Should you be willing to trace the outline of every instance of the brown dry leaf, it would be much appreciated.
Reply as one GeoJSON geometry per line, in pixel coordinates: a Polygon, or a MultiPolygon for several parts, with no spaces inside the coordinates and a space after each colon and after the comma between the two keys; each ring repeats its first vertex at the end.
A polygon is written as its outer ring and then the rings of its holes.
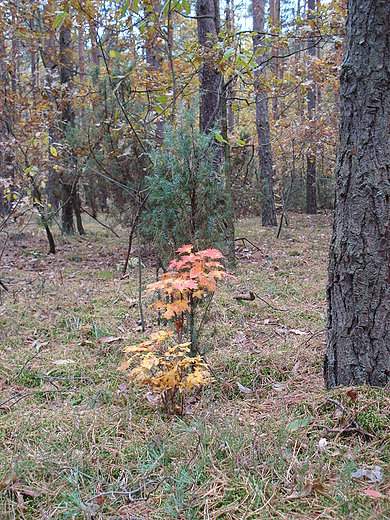
{"type": "Polygon", "coordinates": [[[387,498],[383,494],[375,490],[371,489],[366,489],[365,491],[364,489],[364,494],[371,497],[376,498],[387,498]]]}
{"type": "Polygon", "coordinates": [[[138,304],[138,302],[136,298],[130,298],[125,295],[124,296],[125,300],[128,302],[129,306],[130,309],[138,304]]]}
{"type": "Polygon", "coordinates": [[[117,341],[125,339],[121,337],[107,336],[106,337],[102,337],[99,341],[100,343],[107,344],[117,341]]]}
{"type": "Polygon", "coordinates": [[[240,391],[248,395],[253,394],[253,390],[245,386],[238,382],[237,381],[237,385],[240,391]]]}
{"type": "Polygon", "coordinates": [[[152,407],[156,407],[160,405],[161,405],[162,401],[161,396],[158,394],[152,392],[148,392],[144,394],[148,402],[152,407]]]}
{"type": "Polygon", "coordinates": [[[19,484],[13,484],[15,485],[11,485],[9,489],[12,491],[21,495],[27,496],[33,498],[38,498],[40,495],[40,493],[23,486],[17,485],[19,484]]]}
{"type": "Polygon", "coordinates": [[[357,398],[357,392],[352,389],[349,389],[346,393],[350,398],[353,404],[355,402],[357,398]]]}
{"type": "Polygon", "coordinates": [[[304,498],[308,496],[313,492],[311,491],[324,491],[324,487],[322,483],[316,480],[312,482],[308,482],[301,491],[295,491],[286,497],[286,500],[291,500],[295,499],[304,498]]]}

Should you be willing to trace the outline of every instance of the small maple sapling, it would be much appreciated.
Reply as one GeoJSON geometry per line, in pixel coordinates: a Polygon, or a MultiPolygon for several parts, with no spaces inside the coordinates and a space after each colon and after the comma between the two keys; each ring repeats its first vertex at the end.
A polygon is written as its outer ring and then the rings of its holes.
{"type": "Polygon", "coordinates": [[[151,339],[140,344],[126,347],[124,351],[132,356],[127,360],[122,362],[121,371],[126,371],[134,362],[139,364],[130,371],[130,379],[138,383],[142,386],[148,386],[152,388],[153,392],[159,394],[167,413],[183,413],[186,392],[190,390],[210,383],[212,379],[205,363],[200,356],[191,357],[188,355],[190,342],[170,346],[165,343],[172,336],[174,332],[159,331],[151,335],[151,339]]]}
{"type": "Polygon", "coordinates": [[[140,344],[126,347],[124,352],[131,357],[123,361],[121,367],[122,372],[133,366],[129,378],[143,386],[147,385],[156,393],[160,395],[167,413],[179,413],[183,411],[185,396],[191,389],[206,385],[212,381],[207,365],[197,353],[196,339],[197,335],[194,330],[195,308],[207,295],[213,295],[216,287],[216,281],[227,275],[222,264],[218,260],[223,258],[222,253],[214,248],[195,252],[190,244],[178,249],[179,258],[172,261],[167,271],[159,281],[148,286],[148,291],[164,292],[164,300],[159,300],[152,305],[157,311],[164,311],[164,317],[168,320],[172,320],[178,339],[178,343],[168,342],[174,332],[160,331],[152,334],[150,339],[140,344]],[[185,324],[189,341],[182,341],[185,324]]]}
{"type": "Polygon", "coordinates": [[[191,345],[191,355],[196,356],[198,352],[197,344],[198,334],[195,330],[195,310],[200,302],[208,296],[212,297],[216,288],[216,280],[228,276],[219,260],[224,257],[218,249],[210,249],[194,252],[192,245],[186,245],[176,251],[180,256],[170,263],[168,270],[159,281],[148,285],[148,292],[162,291],[164,298],[154,303],[152,307],[159,312],[164,311],[164,318],[168,320],[173,319],[175,329],[178,335],[178,340],[182,341],[184,328],[191,345]]]}

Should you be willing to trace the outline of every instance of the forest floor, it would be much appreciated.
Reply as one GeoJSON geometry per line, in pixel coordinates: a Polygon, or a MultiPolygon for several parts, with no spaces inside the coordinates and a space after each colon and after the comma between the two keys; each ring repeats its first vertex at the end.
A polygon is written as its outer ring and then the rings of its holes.
{"type": "MultiPolygon", "coordinates": [[[[127,248],[126,230],[117,230],[120,238],[88,221],[86,237],[56,237],[58,254],[48,257],[44,232],[33,226],[7,243],[0,267],[0,278],[10,290],[0,294],[0,519],[206,519],[390,519],[390,395],[388,390],[364,388],[324,392],[321,364],[325,348],[327,258],[331,224],[331,215],[293,215],[278,240],[275,229],[262,229],[258,218],[238,221],[236,235],[252,241],[238,241],[235,277],[220,282],[200,342],[216,380],[197,395],[188,399],[184,415],[171,417],[155,404],[146,391],[129,383],[128,375],[118,372],[125,346],[141,341],[157,328],[155,311],[147,308],[153,297],[144,293],[147,333],[140,332],[136,267],[130,269],[128,278],[120,279],[127,248]],[[233,296],[251,290],[257,295],[253,301],[237,301],[233,296]]],[[[145,253],[142,267],[143,285],[154,281],[155,271],[145,253]]]]}

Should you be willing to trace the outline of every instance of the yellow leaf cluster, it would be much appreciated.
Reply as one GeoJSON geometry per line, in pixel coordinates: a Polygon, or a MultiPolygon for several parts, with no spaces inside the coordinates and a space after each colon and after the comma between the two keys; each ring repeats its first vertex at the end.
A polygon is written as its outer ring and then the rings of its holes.
{"type": "Polygon", "coordinates": [[[147,386],[161,396],[167,410],[173,412],[177,410],[176,401],[188,391],[208,384],[212,381],[207,365],[200,356],[193,357],[189,356],[191,342],[183,343],[161,347],[172,334],[164,331],[160,331],[151,335],[151,339],[138,345],[125,347],[125,353],[132,354],[130,358],[122,362],[121,370],[125,371],[132,365],[137,364],[129,373],[130,380],[136,382],[141,386],[147,386]]]}

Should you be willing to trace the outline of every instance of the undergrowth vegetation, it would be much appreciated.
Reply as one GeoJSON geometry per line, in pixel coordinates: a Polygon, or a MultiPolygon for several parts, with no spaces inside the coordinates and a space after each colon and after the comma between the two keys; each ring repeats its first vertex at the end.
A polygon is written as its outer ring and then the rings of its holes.
{"type": "MultiPolygon", "coordinates": [[[[323,391],[322,358],[325,347],[325,289],[330,217],[294,215],[278,241],[273,230],[264,229],[256,219],[237,222],[237,236],[251,240],[237,240],[237,267],[220,282],[203,323],[199,346],[214,381],[186,399],[182,415],[167,415],[154,395],[129,382],[128,374],[119,371],[125,346],[145,343],[160,330],[169,331],[171,326],[156,323],[155,297],[144,290],[145,334],[139,324],[137,267],[130,269],[128,278],[120,279],[127,246],[125,233],[118,229],[120,240],[88,222],[86,237],[56,238],[59,256],[47,256],[44,233],[34,227],[7,245],[0,274],[10,291],[1,293],[0,316],[0,517],[5,519],[82,518],[97,519],[299,519],[332,518],[361,520],[390,518],[389,476],[390,450],[390,397],[387,389],[357,388],[323,391]],[[254,299],[241,299],[252,291],[254,299]]],[[[155,268],[146,249],[142,252],[143,289],[155,281],[155,268]]]]}

